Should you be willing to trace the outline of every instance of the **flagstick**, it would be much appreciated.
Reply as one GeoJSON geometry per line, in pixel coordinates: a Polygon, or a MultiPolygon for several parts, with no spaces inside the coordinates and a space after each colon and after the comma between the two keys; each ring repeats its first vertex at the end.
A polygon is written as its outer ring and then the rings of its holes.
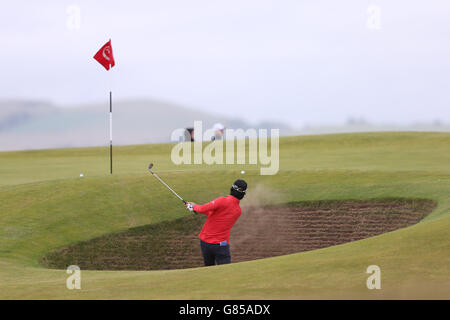
{"type": "Polygon", "coordinates": [[[110,73],[109,77],[110,81],[110,91],[109,95],[110,101],[110,144],[110,173],[112,176],[113,172],[113,155],[112,148],[113,150],[112,126],[112,89],[113,87],[112,68],[110,64],[109,74],[110,73]]]}
{"type": "MultiPolygon", "coordinates": [[[[112,51],[111,42],[111,38],[106,44],[102,46],[100,50],[94,55],[94,59],[96,60],[108,71],[115,65],[113,56],[112,51]],[[105,51],[108,49],[110,51],[105,51]],[[111,61],[113,63],[111,66],[111,61]]],[[[113,88],[112,81],[112,77],[110,76],[111,85],[109,94],[110,98],[110,173],[112,176],[113,170],[113,164],[112,145],[113,147],[112,138],[112,86],[113,88]]]]}
{"type": "Polygon", "coordinates": [[[110,174],[114,173],[113,172],[112,163],[113,165],[112,150],[112,91],[110,91],[110,126],[110,174]]]}

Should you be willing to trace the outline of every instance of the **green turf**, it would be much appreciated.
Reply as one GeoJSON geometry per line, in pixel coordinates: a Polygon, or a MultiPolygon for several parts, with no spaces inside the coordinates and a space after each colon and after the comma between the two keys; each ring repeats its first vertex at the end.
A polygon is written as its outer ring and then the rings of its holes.
{"type": "Polygon", "coordinates": [[[115,175],[109,176],[108,148],[67,149],[0,153],[0,298],[32,298],[77,299],[134,298],[138,299],[189,298],[199,299],[242,298],[282,299],[287,298],[450,298],[450,133],[361,133],[281,138],[280,144],[280,172],[273,176],[260,176],[258,166],[246,165],[211,166],[202,165],[176,166],[170,162],[171,145],[126,146],[115,148],[115,175]],[[53,249],[133,227],[180,218],[187,213],[176,199],[145,171],[149,161],[155,162],[155,170],[187,199],[202,203],[225,193],[243,168],[250,187],[246,201],[283,203],[294,201],[388,198],[397,197],[432,199],[438,203],[436,209],[417,225],[368,239],[319,250],[267,259],[214,267],[166,271],[82,271],[82,290],[68,290],[65,285],[66,271],[45,269],[37,263],[41,257],[53,249]],[[372,264],[380,265],[382,274],[382,290],[366,289],[366,267],[372,264]],[[267,189],[273,197],[267,198],[267,189]]]}

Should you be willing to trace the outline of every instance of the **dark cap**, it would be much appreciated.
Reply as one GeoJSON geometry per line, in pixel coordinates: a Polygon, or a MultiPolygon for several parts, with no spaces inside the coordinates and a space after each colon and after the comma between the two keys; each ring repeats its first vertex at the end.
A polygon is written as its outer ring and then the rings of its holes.
{"type": "Polygon", "coordinates": [[[236,180],[232,186],[232,189],[236,190],[237,192],[244,193],[245,195],[247,188],[247,183],[243,180],[239,179],[237,180],[236,180]]]}

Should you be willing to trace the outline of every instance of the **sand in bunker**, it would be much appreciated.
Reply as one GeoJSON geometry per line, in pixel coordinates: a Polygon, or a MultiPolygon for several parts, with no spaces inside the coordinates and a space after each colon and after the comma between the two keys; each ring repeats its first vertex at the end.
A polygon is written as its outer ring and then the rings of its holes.
{"type": "Polygon", "coordinates": [[[295,207],[257,208],[250,210],[247,215],[243,215],[231,232],[233,247],[233,262],[250,260],[317,249],[358,240],[403,228],[416,223],[422,219],[423,212],[413,211],[404,204],[382,203],[346,202],[336,206],[331,205],[327,208],[315,207],[295,207]]]}

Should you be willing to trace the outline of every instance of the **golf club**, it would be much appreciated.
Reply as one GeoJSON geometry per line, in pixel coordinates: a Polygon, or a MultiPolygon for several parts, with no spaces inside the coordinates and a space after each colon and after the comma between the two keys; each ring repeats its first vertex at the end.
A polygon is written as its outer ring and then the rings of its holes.
{"type": "MultiPolygon", "coordinates": [[[[150,163],[148,167],[149,172],[160,182],[167,188],[179,199],[185,204],[187,204],[187,201],[186,201],[180,196],[168,185],[154,172],[151,170],[153,167],[153,163],[150,163]]],[[[194,211],[192,211],[195,213],[198,213],[194,211]]]]}

